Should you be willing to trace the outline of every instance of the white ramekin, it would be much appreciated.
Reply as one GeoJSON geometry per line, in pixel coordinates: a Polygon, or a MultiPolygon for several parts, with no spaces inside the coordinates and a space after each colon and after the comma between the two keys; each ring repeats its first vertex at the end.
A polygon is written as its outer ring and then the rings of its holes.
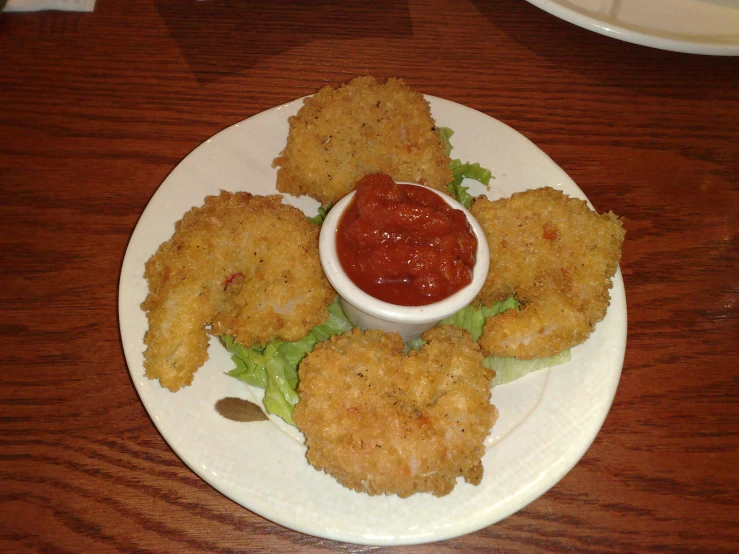
{"type": "Polygon", "coordinates": [[[420,306],[401,306],[382,301],[369,295],[352,282],[343,269],[336,253],[336,229],[343,214],[349,205],[355,193],[351,193],[338,202],[329,212],[323,223],[319,239],[319,255],[326,276],[339,295],[341,304],[347,316],[352,323],[362,329],[376,329],[388,332],[398,332],[405,342],[419,338],[424,331],[433,327],[440,321],[470,304],[482,287],[488,274],[489,262],[489,251],[487,242],[481,227],[468,210],[451,197],[434,189],[424,187],[439,195],[447,204],[464,212],[477,240],[476,260],[471,283],[446,299],[431,304],[420,306]]]}

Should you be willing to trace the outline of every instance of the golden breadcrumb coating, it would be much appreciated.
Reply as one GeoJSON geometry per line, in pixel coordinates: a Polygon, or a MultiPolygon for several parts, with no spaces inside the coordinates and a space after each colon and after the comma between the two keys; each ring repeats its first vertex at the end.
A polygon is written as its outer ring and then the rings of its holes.
{"type": "Polygon", "coordinates": [[[390,175],[394,180],[423,184],[444,191],[453,178],[449,165],[450,161],[430,111],[429,104],[421,93],[413,91],[399,79],[392,78],[382,85],[373,78],[365,75],[337,88],[325,87],[307,99],[298,114],[289,118],[289,134],[285,149],[273,162],[273,167],[279,167],[277,175],[277,190],[297,196],[309,195],[325,205],[339,200],[354,189],[355,183],[364,175],[378,173],[390,175]]]}
{"type": "Polygon", "coordinates": [[[162,386],[174,391],[191,383],[194,373],[207,359],[208,335],[232,335],[242,345],[261,343],[277,338],[292,342],[304,337],[313,326],[323,323],[328,316],[327,307],[335,297],[335,292],[325,278],[318,256],[318,227],[308,221],[299,209],[283,204],[280,195],[263,197],[222,191],[220,195],[207,197],[203,206],[191,209],[175,226],[174,235],[146,262],[145,273],[150,292],[142,307],[149,319],[144,364],[148,378],[158,378],[162,386]]]}
{"type": "Polygon", "coordinates": [[[467,331],[451,326],[439,326],[423,334],[426,346],[404,357],[404,343],[398,334],[371,330],[363,331],[356,329],[318,345],[300,364],[300,399],[293,416],[306,439],[308,460],[311,465],[331,475],[344,486],[370,495],[393,494],[406,497],[418,492],[429,492],[439,497],[451,493],[459,476],[472,484],[480,484],[483,472],[481,459],[485,451],[483,443],[497,417],[497,410],[490,403],[490,385],[494,372],[482,367],[483,355],[467,331]]]}
{"type": "Polygon", "coordinates": [[[510,310],[487,320],[479,343],[490,354],[524,359],[549,357],[585,341],[593,330],[596,323],[604,318],[610,301],[609,290],[621,256],[621,247],[625,233],[620,219],[612,213],[598,214],[590,209],[585,201],[571,198],[560,191],[547,187],[514,194],[509,198],[491,202],[485,197],[477,198],[470,210],[484,230],[490,248],[490,265],[488,277],[475,303],[487,305],[504,299],[513,294],[522,305],[520,311],[510,310]]]}

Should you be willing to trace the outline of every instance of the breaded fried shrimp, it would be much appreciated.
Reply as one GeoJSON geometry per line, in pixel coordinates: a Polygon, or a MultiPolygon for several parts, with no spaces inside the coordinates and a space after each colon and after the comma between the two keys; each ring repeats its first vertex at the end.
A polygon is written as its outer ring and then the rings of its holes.
{"type": "Polygon", "coordinates": [[[150,293],[141,306],[149,319],[144,364],[148,378],[159,379],[162,386],[174,391],[191,383],[194,373],[207,359],[208,335],[232,335],[241,344],[263,343],[276,338],[292,341],[302,338],[314,326],[323,322],[328,316],[327,307],[336,295],[323,273],[318,256],[318,227],[309,222],[299,209],[283,204],[280,195],[263,197],[223,191],[220,195],[207,197],[203,206],[191,209],[175,226],[174,235],[146,262],[145,273],[150,293]]]}
{"type": "Polygon", "coordinates": [[[423,339],[428,343],[422,349],[403,356],[404,344],[398,334],[371,330],[362,332],[357,328],[320,345],[301,362],[299,392],[301,397],[294,414],[295,421],[306,437],[308,463],[331,475],[344,486],[370,495],[393,494],[406,497],[418,492],[429,492],[439,497],[451,493],[459,476],[472,484],[480,484],[483,472],[481,460],[485,450],[483,444],[497,416],[497,410],[490,403],[490,383],[495,372],[482,367],[483,355],[467,331],[451,326],[441,326],[425,332],[423,339]]]}
{"type": "Polygon", "coordinates": [[[337,88],[325,87],[307,99],[298,114],[289,118],[289,133],[285,149],[272,163],[277,168],[277,190],[297,196],[308,195],[325,204],[335,202],[353,190],[355,183],[366,174],[381,173],[389,175],[395,180],[422,184],[444,191],[453,178],[449,165],[450,161],[430,111],[429,104],[421,93],[413,91],[399,79],[392,78],[382,85],[373,78],[365,75],[337,88]]]}
{"type": "Polygon", "coordinates": [[[625,235],[620,218],[610,212],[598,216],[583,200],[570,198],[560,191],[547,187],[514,194],[506,199],[491,202],[484,197],[477,198],[470,210],[485,232],[490,251],[490,265],[488,279],[474,303],[489,305],[513,294],[522,305],[520,311],[510,310],[487,320],[480,342],[481,346],[492,355],[525,359],[549,357],[585,341],[599,321],[603,319],[610,301],[609,289],[621,255],[621,246],[625,235]]]}

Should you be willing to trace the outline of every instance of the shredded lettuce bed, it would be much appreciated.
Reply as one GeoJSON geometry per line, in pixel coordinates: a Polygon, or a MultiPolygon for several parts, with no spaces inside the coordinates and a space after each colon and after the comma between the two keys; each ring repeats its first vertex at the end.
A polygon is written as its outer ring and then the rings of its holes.
{"type": "Polygon", "coordinates": [[[294,342],[272,341],[265,346],[248,348],[235,342],[232,336],[220,337],[231,355],[236,367],[226,374],[265,390],[263,403],[267,413],[277,415],[291,425],[295,425],[292,415],[299,398],[297,391],[298,381],[298,365],[306,355],[312,351],[315,345],[326,340],[332,336],[351,330],[353,326],[344,313],[337,299],[328,307],[329,315],[324,323],[315,327],[301,340],[294,342]]]}

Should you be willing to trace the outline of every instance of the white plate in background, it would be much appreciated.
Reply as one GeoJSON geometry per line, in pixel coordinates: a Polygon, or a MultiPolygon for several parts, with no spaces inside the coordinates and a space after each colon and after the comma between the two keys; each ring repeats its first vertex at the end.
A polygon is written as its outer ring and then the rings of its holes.
{"type": "MultiPolygon", "coordinates": [[[[276,173],[270,162],[283,150],[288,132],[287,118],[303,106],[300,99],[272,109],[227,128],[200,145],[173,170],[153,196],[134,230],[123,262],[119,290],[119,318],[123,347],[133,383],[156,427],[181,460],[213,487],[244,507],[276,523],[310,535],[357,544],[384,545],[421,543],[451,538],[484,528],[523,508],[558,482],[580,459],[595,438],[611,406],[620,376],[626,345],[626,295],[620,270],[614,277],[609,312],[586,343],[573,349],[571,362],[531,374],[515,382],[493,389],[492,399],[501,414],[487,442],[488,449],[483,459],[485,474],[479,487],[460,481],[452,493],[440,499],[424,492],[402,500],[396,496],[370,496],[345,489],[329,476],[308,466],[300,433],[275,418],[263,422],[239,423],[222,418],[213,407],[223,397],[239,397],[260,401],[262,392],[224,374],[233,367],[230,357],[217,340],[211,340],[208,362],[196,373],[193,384],[174,394],[144,376],[143,355],[147,319],[140,307],[148,292],[143,276],[145,262],[174,231],[174,224],[193,206],[203,204],[205,196],[224,190],[274,194],[276,173]]],[[[454,129],[452,157],[483,164],[495,177],[487,194],[493,199],[531,188],[551,186],[578,198],[586,198],[579,188],[547,155],[515,130],[480,112],[440,98],[428,97],[437,124],[454,129]]],[[[313,199],[286,197],[286,201],[314,216],[318,205],[313,199]]]]}
{"type": "Polygon", "coordinates": [[[526,0],[532,4],[559,18],[589,30],[624,41],[665,50],[697,54],[739,56],[739,0],[526,0]]]}

